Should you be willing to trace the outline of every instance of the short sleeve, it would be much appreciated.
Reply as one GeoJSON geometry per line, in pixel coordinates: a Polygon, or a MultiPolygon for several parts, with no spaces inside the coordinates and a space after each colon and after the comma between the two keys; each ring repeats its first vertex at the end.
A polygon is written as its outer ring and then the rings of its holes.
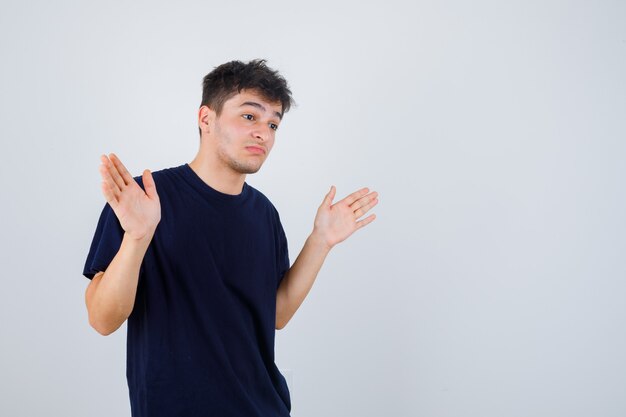
{"type": "Polygon", "coordinates": [[[91,280],[97,272],[106,270],[108,266],[119,250],[124,236],[124,231],[115,213],[112,209],[110,205],[106,203],[101,213],[90,248],[84,267],[83,275],[91,280]]]}
{"type": "Polygon", "coordinates": [[[288,249],[288,244],[286,236],[278,215],[276,212],[277,217],[278,239],[278,258],[277,262],[279,274],[278,273],[277,288],[278,288],[285,274],[290,267],[290,263],[288,249]]]}

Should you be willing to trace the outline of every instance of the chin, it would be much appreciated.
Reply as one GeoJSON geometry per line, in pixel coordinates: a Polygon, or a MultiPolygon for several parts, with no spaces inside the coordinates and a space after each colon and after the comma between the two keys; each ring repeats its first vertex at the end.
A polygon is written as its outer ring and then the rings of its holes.
{"type": "Polygon", "coordinates": [[[242,174],[253,174],[259,171],[262,165],[263,164],[257,165],[259,166],[249,165],[236,164],[230,167],[232,168],[232,169],[242,174]]]}

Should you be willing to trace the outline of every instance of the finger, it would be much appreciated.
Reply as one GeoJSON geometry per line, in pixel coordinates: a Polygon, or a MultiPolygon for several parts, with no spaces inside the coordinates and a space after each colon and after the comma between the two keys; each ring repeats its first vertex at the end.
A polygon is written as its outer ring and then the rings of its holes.
{"type": "Polygon", "coordinates": [[[115,210],[117,206],[118,202],[118,201],[114,194],[107,183],[103,181],[101,184],[101,189],[107,203],[115,210]]]}
{"type": "Polygon", "coordinates": [[[99,170],[103,179],[101,183],[101,189],[106,201],[113,208],[117,207],[119,199],[119,190],[106,169],[102,163],[99,167],[99,170]]]}
{"type": "Polygon", "coordinates": [[[122,191],[119,186],[115,181],[112,175],[111,168],[112,164],[106,155],[100,155],[101,164],[99,168],[101,175],[103,180],[111,190],[111,191],[115,192],[116,196],[122,191]]]}
{"type": "Polygon", "coordinates": [[[371,199],[376,197],[380,194],[377,191],[373,191],[368,194],[358,199],[357,201],[365,199],[371,199]]]}
{"type": "Polygon", "coordinates": [[[112,157],[111,160],[116,167],[120,174],[126,185],[134,183],[134,179],[118,157],[114,153],[110,153],[112,157]]]}
{"type": "Polygon", "coordinates": [[[360,198],[351,204],[350,207],[354,210],[356,210],[361,207],[367,204],[378,196],[378,192],[374,191],[360,198]]]}
{"type": "Polygon", "coordinates": [[[332,205],[332,201],[334,198],[336,193],[336,189],[334,185],[332,185],[330,190],[327,194],[325,198],[324,203],[328,206],[332,205]]]}
{"type": "Polygon", "coordinates": [[[367,187],[365,187],[351,194],[344,198],[341,202],[345,202],[347,205],[351,205],[352,203],[366,194],[369,190],[367,187]]]}
{"type": "Polygon", "coordinates": [[[153,178],[151,172],[147,169],[145,169],[142,175],[143,177],[143,182],[146,194],[151,199],[158,199],[158,195],[156,190],[156,186],[153,178]]]}
{"type": "Polygon", "coordinates": [[[111,175],[109,170],[106,166],[106,156],[101,156],[102,162],[99,168],[103,181],[107,184],[108,188],[112,191],[117,199],[121,191],[116,183],[113,179],[111,175]]]}
{"type": "Polygon", "coordinates": [[[356,223],[357,229],[357,230],[367,225],[373,221],[376,217],[376,214],[371,214],[371,215],[364,219],[356,223]]]}
{"type": "Polygon", "coordinates": [[[377,204],[379,200],[375,198],[371,200],[371,201],[364,205],[354,212],[357,219],[366,213],[377,204]]]}
{"type": "Polygon", "coordinates": [[[127,185],[123,179],[118,171],[117,167],[112,162],[111,158],[113,154],[111,153],[107,159],[107,163],[106,165],[109,171],[111,176],[115,182],[118,186],[120,190],[123,190],[126,186],[127,185]]]}

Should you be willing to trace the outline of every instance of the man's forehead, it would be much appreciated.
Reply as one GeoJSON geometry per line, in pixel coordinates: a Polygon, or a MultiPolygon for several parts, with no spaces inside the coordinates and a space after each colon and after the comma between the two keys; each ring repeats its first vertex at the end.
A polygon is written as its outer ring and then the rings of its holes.
{"type": "Polygon", "coordinates": [[[246,105],[250,105],[258,108],[264,111],[273,111],[277,117],[282,118],[282,103],[278,101],[274,102],[269,101],[261,94],[257,92],[249,90],[242,90],[241,92],[236,94],[228,100],[232,103],[233,107],[241,107],[246,105]]]}

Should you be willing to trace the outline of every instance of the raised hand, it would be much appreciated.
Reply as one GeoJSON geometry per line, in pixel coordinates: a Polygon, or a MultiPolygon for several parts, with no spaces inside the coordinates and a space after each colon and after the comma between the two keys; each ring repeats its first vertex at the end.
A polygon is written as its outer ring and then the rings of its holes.
{"type": "Polygon", "coordinates": [[[331,189],[324,199],[317,212],[314,222],[314,231],[330,248],[346,239],[354,232],[370,223],[375,219],[376,215],[372,214],[363,220],[357,220],[378,203],[378,192],[372,192],[368,194],[369,189],[366,187],[351,194],[334,204],[332,202],[336,192],[336,188],[331,185],[331,189]]]}
{"type": "Polygon", "coordinates": [[[103,180],[102,185],[102,191],[106,200],[112,208],[125,232],[132,238],[139,240],[152,236],[161,218],[160,202],[154,180],[149,170],[144,170],[142,176],[145,193],[115,154],[111,153],[109,157],[102,155],[99,169],[103,180]]]}

